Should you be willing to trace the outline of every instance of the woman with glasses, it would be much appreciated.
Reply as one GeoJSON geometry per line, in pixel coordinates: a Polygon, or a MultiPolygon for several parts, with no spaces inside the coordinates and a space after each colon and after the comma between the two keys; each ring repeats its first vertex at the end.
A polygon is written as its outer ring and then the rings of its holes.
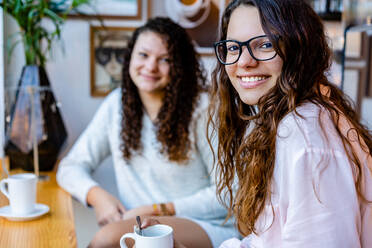
{"type": "Polygon", "coordinates": [[[217,200],[213,174],[210,174],[213,166],[213,156],[207,140],[206,132],[208,100],[203,72],[191,41],[185,30],[167,18],[155,18],[149,20],[145,25],[135,30],[124,55],[123,76],[121,88],[115,90],[107,97],[91,122],[67,156],[61,161],[57,176],[59,184],[83,203],[94,208],[98,223],[102,227],[91,243],[91,247],[117,247],[121,236],[125,233],[133,231],[136,216],[160,216],[162,222],[173,227],[175,237],[191,247],[214,247],[230,236],[238,236],[231,220],[224,224],[227,211],[217,200]],[[112,156],[120,200],[116,198],[102,188],[92,179],[91,174],[101,163],[109,155],[112,156]]]}
{"type": "Polygon", "coordinates": [[[234,239],[227,240],[220,246],[224,248],[264,248],[288,247],[331,248],[372,247],[372,143],[370,131],[359,122],[359,118],[344,94],[327,80],[326,73],[329,67],[331,54],[320,19],[307,3],[301,0],[233,0],[223,14],[220,33],[220,41],[214,45],[219,62],[212,78],[213,87],[210,123],[219,141],[217,152],[218,190],[221,197],[235,216],[238,229],[245,238],[241,241],[234,239]]]}
{"type": "Polygon", "coordinates": [[[219,191],[221,198],[230,199],[226,204],[235,216],[239,232],[246,237],[242,242],[235,239],[227,241],[221,247],[307,247],[311,248],[372,247],[372,141],[370,131],[359,122],[359,117],[344,94],[328,80],[326,74],[330,64],[331,51],[328,46],[321,20],[306,2],[301,0],[234,0],[229,4],[222,18],[220,41],[214,45],[219,62],[213,76],[211,116],[218,116],[217,120],[209,122],[215,129],[219,141],[218,150],[219,191]],[[234,193],[234,178],[238,178],[238,188],[234,193]],[[221,194],[227,190],[228,195],[221,194]]]}

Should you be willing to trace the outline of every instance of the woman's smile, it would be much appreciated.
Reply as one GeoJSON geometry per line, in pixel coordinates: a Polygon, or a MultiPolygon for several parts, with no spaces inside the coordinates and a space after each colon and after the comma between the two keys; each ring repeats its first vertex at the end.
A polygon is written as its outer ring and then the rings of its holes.
{"type": "Polygon", "coordinates": [[[238,76],[238,79],[240,84],[242,88],[248,89],[257,87],[262,84],[266,83],[270,77],[271,76],[258,75],[254,75],[256,76],[238,76]]]}
{"type": "Polygon", "coordinates": [[[140,75],[144,80],[149,81],[153,81],[155,82],[159,80],[160,78],[159,76],[146,74],[144,73],[140,73],[140,75]]]}

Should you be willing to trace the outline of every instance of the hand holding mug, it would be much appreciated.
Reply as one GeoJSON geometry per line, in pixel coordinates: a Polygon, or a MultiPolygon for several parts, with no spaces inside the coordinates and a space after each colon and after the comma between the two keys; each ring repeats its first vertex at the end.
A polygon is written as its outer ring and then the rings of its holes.
{"type": "Polygon", "coordinates": [[[122,204],[118,199],[100,187],[94,185],[89,191],[87,197],[87,201],[94,209],[97,221],[99,226],[103,226],[107,224],[121,220],[123,216],[126,211],[125,207],[122,204]]]}

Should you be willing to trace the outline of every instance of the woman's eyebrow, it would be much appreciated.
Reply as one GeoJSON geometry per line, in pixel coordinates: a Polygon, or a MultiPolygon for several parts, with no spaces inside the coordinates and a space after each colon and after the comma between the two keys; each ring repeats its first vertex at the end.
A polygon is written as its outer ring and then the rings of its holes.
{"type": "MultiPolygon", "coordinates": [[[[141,47],[140,46],[139,51],[150,52],[153,50],[150,48],[145,47],[141,47]]],[[[166,53],[165,53],[158,55],[160,57],[167,56],[168,58],[169,54],[167,51],[166,53]]]]}

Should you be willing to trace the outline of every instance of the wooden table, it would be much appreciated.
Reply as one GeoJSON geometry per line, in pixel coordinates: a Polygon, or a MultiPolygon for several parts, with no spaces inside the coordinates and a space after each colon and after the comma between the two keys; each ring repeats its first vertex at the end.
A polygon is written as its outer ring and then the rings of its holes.
{"type": "MultiPolygon", "coordinates": [[[[15,248],[37,248],[60,247],[62,248],[77,247],[76,235],[74,223],[74,219],[71,196],[57,185],[55,177],[55,172],[43,172],[40,174],[49,176],[49,181],[39,181],[37,187],[37,203],[47,204],[50,208],[50,212],[38,219],[28,221],[18,222],[10,221],[0,216],[0,247],[15,248]]],[[[8,205],[8,199],[0,192],[0,207],[8,205]]],[[[19,173],[23,171],[16,170],[18,171],[12,171],[11,174],[19,173]]]]}

